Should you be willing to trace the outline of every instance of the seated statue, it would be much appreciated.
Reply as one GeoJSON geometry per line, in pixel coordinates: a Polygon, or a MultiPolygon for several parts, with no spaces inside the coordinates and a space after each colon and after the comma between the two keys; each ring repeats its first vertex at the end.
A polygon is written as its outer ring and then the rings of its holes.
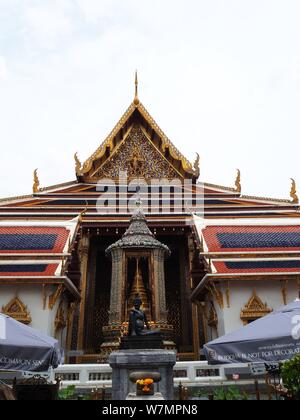
{"type": "Polygon", "coordinates": [[[128,336],[133,337],[133,336],[137,336],[154,335],[159,333],[161,332],[157,330],[155,331],[150,331],[150,327],[148,323],[147,317],[144,311],[140,309],[142,304],[142,299],[138,296],[137,296],[134,301],[134,307],[130,312],[128,332],[128,336]],[[145,332],[145,325],[147,330],[145,332]]]}

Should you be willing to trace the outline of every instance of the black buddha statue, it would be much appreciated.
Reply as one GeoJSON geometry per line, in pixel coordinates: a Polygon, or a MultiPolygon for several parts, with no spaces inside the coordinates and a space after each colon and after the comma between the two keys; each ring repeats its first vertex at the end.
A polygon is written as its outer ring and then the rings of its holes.
{"type": "Polygon", "coordinates": [[[160,330],[151,330],[147,318],[146,313],[141,309],[142,303],[141,296],[137,295],[134,300],[134,306],[130,312],[129,318],[128,335],[122,337],[121,342],[120,348],[124,350],[131,349],[156,349],[163,348],[163,339],[160,330]]]}
{"type": "Polygon", "coordinates": [[[136,296],[135,300],[134,301],[134,307],[130,312],[129,323],[128,332],[128,336],[138,336],[147,335],[151,334],[150,328],[148,322],[146,314],[143,310],[140,309],[142,304],[142,300],[141,300],[140,296],[136,296]],[[145,325],[147,329],[147,331],[145,331],[145,330],[145,325]]]}

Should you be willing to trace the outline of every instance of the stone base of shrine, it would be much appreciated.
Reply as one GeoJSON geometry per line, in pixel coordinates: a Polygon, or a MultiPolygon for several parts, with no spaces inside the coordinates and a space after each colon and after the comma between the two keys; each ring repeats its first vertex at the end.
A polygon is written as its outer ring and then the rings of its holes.
{"type": "MultiPolygon", "coordinates": [[[[125,322],[119,325],[107,326],[103,327],[103,334],[104,340],[100,348],[100,353],[97,358],[98,362],[103,363],[107,363],[108,360],[111,353],[120,350],[122,341],[125,337],[125,342],[128,332],[128,324],[129,323],[125,322]]],[[[173,340],[174,338],[174,331],[173,326],[169,325],[164,322],[149,322],[150,330],[154,331],[159,330],[161,334],[162,343],[159,347],[165,350],[172,350],[176,351],[176,345],[173,340]]],[[[144,348],[150,348],[148,345],[144,348]]],[[[137,347],[141,349],[141,346],[137,347]]],[[[154,346],[153,348],[158,348],[154,346]]]]}
{"type": "Polygon", "coordinates": [[[112,400],[125,400],[131,395],[136,394],[136,385],[130,381],[129,377],[131,373],[140,371],[152,373],[157,371],[161,376],[161,382],[154,384],[156,394],[160,392],[165,400],[173,400],[174,396],[174,387],[173,368],[176,362],[176,352],[172,350],[154,349],[149,349],[145,350],[125,350],[114,352],[109,356],[109,363],[113,371],[112,376],[112,400]]]}

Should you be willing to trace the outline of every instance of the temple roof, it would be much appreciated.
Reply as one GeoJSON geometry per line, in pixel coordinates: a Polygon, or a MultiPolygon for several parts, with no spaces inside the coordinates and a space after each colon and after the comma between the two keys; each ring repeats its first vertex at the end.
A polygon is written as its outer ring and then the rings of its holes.
{"type": "Polygon", "coordinates": [[[78,229],[78,218],[67,222],[35,222],[31,221],[21,222],[6,222],[0,221],[0,284],[41,284],[41,285],[52,284],[64,285],[71,293],[77,297],[79,296],[76,288],[68,278],[66,274],[66,269],[74,244],[78,229]]]}
{"type": "MultiPolygon", "coordinates": [[[[193,165],[189,162],[168,138],[149,113],[138,98],[137,89],[137,78],[136,80],[136,94],[134,100],[111,132],[92,155],[82,165],[78,159],[77,155],[75,155],[76,163],[76,171],[77,177],[80,181],[89,182],[96,182],[100,179],[104,178],[108,175],[106,170],[107,162],[112,161],[114,166],[119,165],[118,170],[126,170],[130,172],[130,158],[136,159],[134,165],[138,165],[138,159],[144,159],[146,156],[145,168],[149,162],[150,156],[147,157],[147,153],[151,152],[151,158],[160,162],[159,168],[156,162],[157,177],[161,177],[171,178],[178,177],[186,179],[197,179],[199,176],[199,157],[193,165]],[[121,153],[120,148],[124,148],[126,142],[130,144],[126,151],[128,155],[128,162],[123,159],[119,162],[115,157],[121,153]],[[135,145],[131,148],[133,141],[132,131],[135,127],[135,145]],[[173,169],[169,172],[163,167],[163,163],[173,169]],[[145,145],[150,146],[146,152],[145,145]],[[146,153],[144,157],[142,153],[146,153]]],[[[151,176],[151,172],[145,171],[146,177],[151,176]]],[[[138,172],[133,176],[140,175],[138,172]]]]}

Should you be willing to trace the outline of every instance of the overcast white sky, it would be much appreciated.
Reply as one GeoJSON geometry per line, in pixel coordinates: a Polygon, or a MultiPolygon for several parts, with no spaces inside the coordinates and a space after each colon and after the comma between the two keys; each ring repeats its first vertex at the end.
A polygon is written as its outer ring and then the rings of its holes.
{"type": "Polygon", "coordinates": [[[241,168],[244,194],[289,198],[290,176],[298,179],[300,189],[299,141],[300,137],[300,0],[46,0],[0,0],[0,168],[0,197],[31,193],[33,169],[38,168],[42,187],[75,179],[73,154],[78,150],[81,160],[85,160],[98,146],[110,131],[134,98],[134,70],[138,68],[140,83],[140,99],[164,131],[188,159],[194,160],[196,151],[201,154],[202,181],[234,186],[236,168],[241,168]]]}

